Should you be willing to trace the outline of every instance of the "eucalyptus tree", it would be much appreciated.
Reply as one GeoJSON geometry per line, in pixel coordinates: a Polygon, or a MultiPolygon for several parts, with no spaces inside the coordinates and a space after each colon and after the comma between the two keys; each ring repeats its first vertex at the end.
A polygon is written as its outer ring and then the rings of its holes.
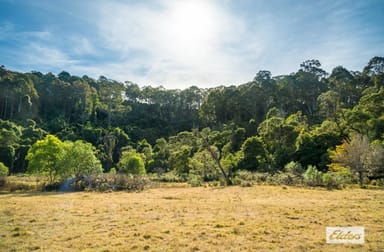
{"type": "Polygon", "coordinates": [[[2,67],[1,73],[0,80],[0,118],[10,120],[19,120],[31,119],[35,117],[37,113],[38,105],[38,94],[30,77],[24,74],[11,72],[2,67]]]}
{"type": "Polygon", "coordinates": [[[27,171],[28,173],[40,175],[48,177],[50,183],[58,181],[60,177],[63,172],[63,168],[61,165],[62,160],[65,154],[66,148],[65,144],[59,139],[53,135],[48,135],[43,139],[38,141],[32,145],[27,154],[26,159],[29,161],[27,171]]]}

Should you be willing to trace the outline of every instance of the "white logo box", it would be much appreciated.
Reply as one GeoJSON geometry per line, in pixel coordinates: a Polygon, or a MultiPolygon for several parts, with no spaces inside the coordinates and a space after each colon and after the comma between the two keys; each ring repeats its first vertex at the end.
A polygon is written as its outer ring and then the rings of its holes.
{"type": "Polygon", "coordinates": [[[326,243],[335,244],[345,243],[352,244],[363,244],[365,241],[365,232],[364,227],[326,227],[326,243]]]}

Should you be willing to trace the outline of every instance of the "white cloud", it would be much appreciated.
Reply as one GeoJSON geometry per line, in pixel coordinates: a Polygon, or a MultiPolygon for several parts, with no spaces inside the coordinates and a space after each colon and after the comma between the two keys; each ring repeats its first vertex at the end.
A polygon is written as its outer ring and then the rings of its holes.
{"type": "Polygon", "coordinates": [[[96,49],[95,49],[93,44],[89,41],[89,39],[83,36],[82,36],[76,35],[78,36],[73,36],[69,38],[69,43],[71,46],[69,49],[70,52],[68,53],[81,56],[82,55],[96,54],[96,49]]]}
{"type": "Polygon", "coordinates": [[[62,68],[63,70],[67,67],[71,65],[76,64],[75,60],[69,58],[67,55],[57,48],[44,46],[40,44],[36,43],[31,43],[24,49],[25,50],[21,53],[25,55],[24,60],[24,64],[30,65],[49,66],[53,66],[58,68],[62,68]]]}
{"type": "Polygon", "coordinates": [[[9,46],[7,42],[0,50],[4,55],[5,61],[12,59],[25,70],[54,71],[66,70],[75,75],[88,75],[95,78],[101,75],[121,81],[130,80],[142,85],[163,85],[169,88],[184,88],[191,85],[205,87],[243,83],[252,79],[258,70],[270,70],[273,75],[286,74],[297,70],[302,61],[313,58],[319,59],[327,71],[338,65],[343,65],[350,70],[361,70],[363,66],[370,58],[383,52],[377,45],[384,41],[382,35],[375,38],[374,34],[382,34],[382,26],[372,29],[364,23],[359,24],[362,14],[356,14],[361,4],[346,5],[347,2],[332,4],[332,1],[309,3],[291,6],[293,2],[263,3],[256,1],[182,0],[164,0],[130,1],[110,0],[112,1],[81,1],[73,6],[62,0],[61,6],[40,4],[44,12],[60,14],[60,19],[46,18],[53,21],[33,28],[36,30],[18,30],[18,26],[6,21],[0,21],[0,40],[6,41],[10,38],[17,49],[8,51],[9,46]]]}
{"type": "MultiPolygon", "coordinates": [[[[158,8],[154,9],[144,5],[126,5],[119,2],[110,2],[100,5],[101,15],[99,28],[106,42],[106,46],[110,49],[121,53],[121,62],[128,76],[132,76],[145,84],[149,82],[158,82],[150,84],[160,84],[170,87],[185,87],[193,84],[208,83],[212,85],[238,83],[244,80],[243,61],[242,57],[249,55],[249,51],[254,49],[256,45],[250,44],[249,48],[245,47],[245,51],[238,48],[246,31],[244,22],[233,15],[216,1],[195,1],[184,0],[180,1],[158,1],[158,8]],[[144,68],[145,72],[135,72],[134,69],[129,69],[132,60],[144,68]],[[111,17],[110,13],[114,13],[111,17]]],[[[247,76],[248,80],[253,76],[247,76]]]]}

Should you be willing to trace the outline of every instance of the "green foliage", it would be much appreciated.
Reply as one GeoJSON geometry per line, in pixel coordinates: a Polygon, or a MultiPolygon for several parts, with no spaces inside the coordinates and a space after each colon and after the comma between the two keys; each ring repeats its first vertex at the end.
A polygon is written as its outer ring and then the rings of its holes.
{"type": "Polygon", "coordinates": [[[76,182],[75,186],[76,190],[93,191],[98,191],[102,192],[107,191],[141,191],[146,188],[150,187],[150,180],[145,176],[140,176],[136,175],[134,176],[130,174],[100,174],[96,175],[92,175],[83,177],[80,181],[76,182]]]}
{"type": "Polygon", "coordinates": [[[323,181],[322,174],[322,172],[318,171],[316,167],[311,165],[309,165],[307,169],[303,175],[304,181],[305,184],[309,186],[321,186],[323,181]]]}
{"type": "Polygon", "coordinates": [[[122,156],[118,165],[119,169],[119,171],[124,172],[130,174],[134,174],[139,175],[146,174],[145,165],[142,156],[134,151],[135,150],[132,150],[128,151],[123,151],[122,156]]]}
{"type": "Polygon", "coordinates": [[[191,153],[191,147],[185,145],[180,148],[180,150],[176,151],[171,154],[170,161],[173,167],[173,168],[178,175],[183,176],[187,175],[189,173],[190,165],[189,165],[191,153]]]}
{"type": "Polygon", "coordinates": [[[296,140],[296,150],[295,155],[297,160],[305,167],[309,165],[317,165],[321,171],[327,171],[327,165],[330,161],[329,160],[328,149],[332,148],[336,145],[341,143],[341,138],[335,129],[336,125],[328,121],[324,121],[321,126],[316,127],[309,132],[304,130],[301,131],[296,140]]]}
{"type": "Polygon", "coordinates": [[[29,150],[26,158],[29,162],[27,171],[28,173],[40,176],[48,176],[50,184],[62,180],[75,176],[76,177],[82,174],[90,175],[91,174],[101,173],[102,169],[100,161],[96,158],[95,149],[91,144],[80,140],[73,142],[67,141],[63,143],[60,139],[53,135],[47,135],[44,139],[40,140],[33,144],[29,150]]]}
{"type": "Polygon", "coordinates": [[[177,182],[185,182],[186,180],[186,178],[178,175],[173,171],[170,171],[159,175],[158,178],[159,181],[164,182],[172,182],[170,183],[177,182]]]}
{"type": "Polygon", "coordinates": [[[161,138],[156,140],[156,144],[155,144],[153,152],[153,156],[152,171],[157,173],[160,174],[169,170],[169,164],[168,160],[170,155],[170,151],[169,146],[167,142],[164,138],[161,138]]]}
{"type": "Polygon", "coordinates": [[[63,169],[63,176],[66,177],[74,176],[77,177],[82,174],[86,174],[88,175],[93,174],[102,173],[102,167],[100,162],[96,156],[96,151],[95,147],[90,144],[80,140],[73,142],[64,142],[66,148],[65,153],[60,163],[61,169],[63,169]]]}
{"type": "Polygon", "coordinates": [[[264,162],[266,162],[267,157],[266,152],[263,145],[262,139],[259,137],[253,136],[255,137],[250,137],[245,140],[241,148],[241,154],[242,158],[239,161],[238,167],[241,169],[250,170],[250,171],[254,171],[258,170],[260,164],[264,162]]]}
{"type": "Polygon", "coordinates": [[[202,185],[202,179],[199,175],[195,174],[196,173],[192,170],[191,170],[188,175],[188,183],[193,187],[197,187],[202,185]]]}
{"type": "Polygon", "coordinates": [[[299,111],[295,114],[293,114],[286,118],[279,117],[273,116],[267,119],[260,124],[258,128],[258,132],[263,142],[266,146],[267,151],[271,156],[272,165],[274,166],[274,170],[283,170],[285,164],[293,160],[296,148],[295,144],[297,137],[302,130],[306,127],[306,120],[299,111]]]}
{"type": "Polygon", "coordinates": [[[287,164],[286,164],[284,168],[285,172],[293,174],[297,176],[301,176],[304,171],[304,170],[301,164],[298,162],[297,162],[292,161],[287,164]]]}
{"type": "Polygon", "coordinates": [[[344,177],[337,174],[331,172],[327,172],[322,175],[322,181],[324,185],[327,189],[342,189],[343,186],[346,181],[345,181],[344,177]]]}
{"type": "Polygon", "coordinates": [[[33,174],[48,176],[50,184],[54,182],[60,177],[60,175],[64,172],[60,164],[65,154],[66,148],[65,144],[59,139],[53,135],[48,135],[43,139],[38,141],[32,145],[27,154],[26,158],[29,162],[27,172],[33,174]]]}
{"type": "Polygon", "coordinates": [[[289,186],[298,185],[302,184],[302,180],[301,176],[298,176],[291,173],[288,173],[279,171],[279,172],[276,173],[267,177],[267,181],[269,184],[278,185],[287,185],[289,186]]]}
{"type": "Polygon", "coordinates": [[[153,171],[148,169],[153,168],[153,161],[154,163],[153,154],[154,156],[153,151],[151,144],[150,145],[145,138],[137,143],[137,147],[136,148],[137,152],[142,153],[144,158],[145,167],[150,171],[153,171]]]}
{"type": "Polygon", "coordinates": [[[57,75],[35,72],[23,74],[0,67],[0,159],[8,168],[11,174],[26,171],[47,176],[55,180],[85,172],[101,171],[98,159],[106,172],[115,167],[121,168],[129,162],[124,153],[126,146],[133,146],[136,155],[144,162],[145,170],[159,174],[173,172],[184,180],[192,173],[205,181],[222,179],[223,184],[231,184],[237,169],[268,172],[279,183],[290,183],[290,178],[300,178],[299,162],[303,167],[316,166],[324,175],[324,184],[331,184],[334,175],[346,179],[352,176],[361,182],[368,178],[377,180],[383,177],[382,143],[384,139],[384,88],[383,57],[373,57],[362,72],[352,72],[341,66],[335,67],[328,76],[318,60],[308,60],[303,62],[297,71],[288,75],[274,76],[267,70],[260,71],[248,82],[240,85],[202,89],[195,86],[182,90],[168,90],[162,87],[141,86],[128,81],[123,83],[101,76],[96,80],[87,76],[79,77],[64,71],[57,75]],[[44,137],[49,133],[67,142],[49,143],[50,148],[36,147],[38,141],[48,141],[44,137]],[[357,144],[355,133],[366,136],[365,140],[357,144]],[[97,148],[90,145],[77,143],[77,139],[88,142],[97,148]],[[333,172],[331,178],[326,174],[328,167],[333,172]],[[48,155],[33,152],[37,148],[48,155]],[[364,147],[362,152],[357,151],[359,144],[364,147]]]}
{"type": "Polygon", "coordinates": [[[5,166],[1,161],[0,164],[0,177],[4,177],[8,175],[9,174],[9,170],[7,166],[5,166]]]}
{"type": "Polygon", "coordinates": [[[207,181],[218,180],[220,176],[220,172],[217,169],[217,165],[215,161],[212,157],[208,150],[203,150],[194,154],[190,160],[191,174],[192,169],[194,173],[198,175],[205,181],[207,181]]]}
{"type": "Polygon", "coordinates": [[[264,173],[254,172],[243,170],[237,170],[235,174],[235,178],[236,178],[242,182],[243,181],[245,181],[260,184],[265,184],[270,176],[270,174],[268,173],[264,173]]]}

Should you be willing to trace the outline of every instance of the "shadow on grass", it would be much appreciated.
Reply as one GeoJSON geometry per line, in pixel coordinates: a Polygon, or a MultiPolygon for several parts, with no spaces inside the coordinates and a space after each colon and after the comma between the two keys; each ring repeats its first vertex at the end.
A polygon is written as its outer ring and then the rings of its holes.
{"type": "Polygon", "coordinates": [[[8,196],[27,197],[45,196],[62,195],[66,194],[65,195],[71,194],[82,193],[79,191],[62,192],[56,191],[27,191],[29,192],[21,191],[14,192],[4,191],[0,191],[0,195],[3,196],[8,196]]]}

